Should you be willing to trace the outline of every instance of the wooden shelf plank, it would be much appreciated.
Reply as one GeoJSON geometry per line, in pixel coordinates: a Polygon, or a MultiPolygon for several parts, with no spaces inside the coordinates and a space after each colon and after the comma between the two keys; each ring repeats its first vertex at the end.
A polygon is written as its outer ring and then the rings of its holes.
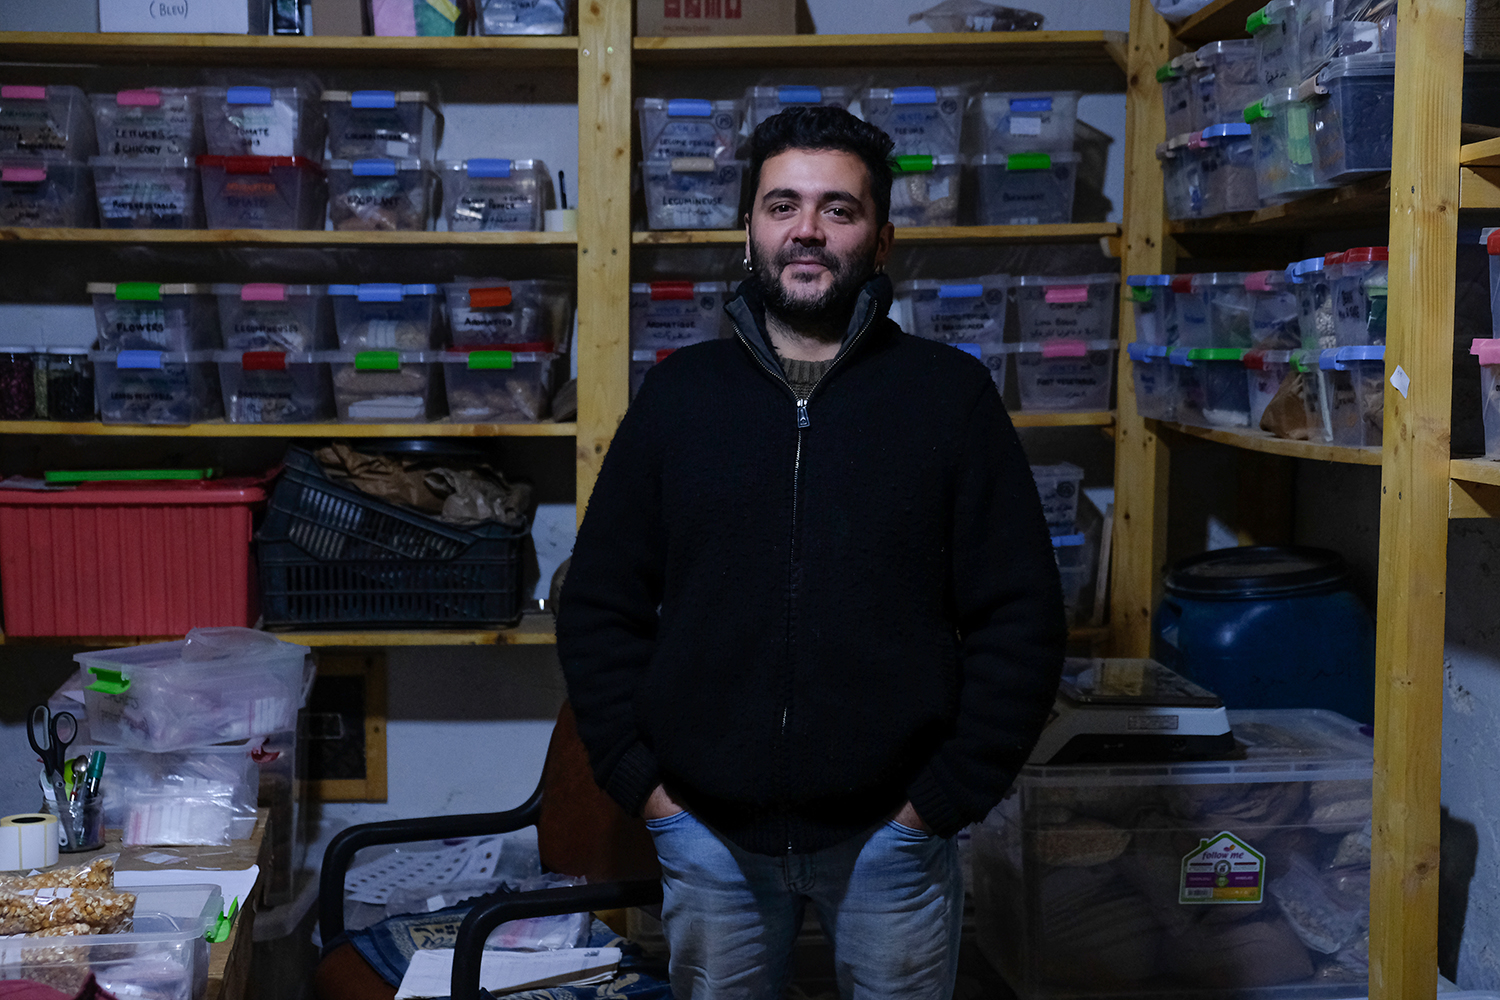
{"type": "Polygon", "coordinates": [[[1249,37],[1245,29],[1246,19],[1264,4],[1264,0],[1214,0],[1210,4],[1185,20],[1173,30],[1177,39],[1190,47],[1196,47],[1215,40],[1249,37]]]}
{"type": "Polygon", "coordinates": [[[1500,166],[1500,137],[1495,137],[1465,144],[1460,147],[1459,161],[1461,166],[1469,167],[1484,166],[1500,166]]]}
{"type": "Polygon", "coordinates": [[[261,437],[266,438],[379,438],[482,437],[567,437],[576,434],[576,423],[501,424],[456,424],[447,422],[370,424],[344,423],[309,424],[239,424],[216,421],[190,425],[108,425],[97,422],[0,421],[0,434],[67,435],[90,436],[191,438],[261,437]]]}
{"type": "Polygon", "coordinates": [[[570,68],[577,65],[578,38],[555,36],[488,36],[449,38],[353,37],[325,36],[311,37],[187,34],[0,32],[0,61],[15,63],[69,63],[95,65],[291,66],[451,69],[490,69],[570,68]]]}
{"type": "MultiPolygon", "coordinates": [[[[515,628],[502,630],[429,628],[425,629],[310,631],[289,630],[269,632],[289,642],[320,648],[341,647],[518,645],[555,645],[555,619],[550,613],[526,614],[515,628]]],[[[0,636],[0,644],[13,645],[77,646],[97,648],[115,648],[182,639],[181,635],[162,636],[0,636]]]]}
{"type": "Polygon", "coordinates": [[[1251,451],[1282,456],[1347,464],[1380,466],[1381,462],[1381,451],[1379,447],[1355,448],[1279,438],[1259,431],[1204,428],[1157,421],[1147,421],[1156,428],[1251,451]]]}
{"type": "Polygon", "coordinates": [[[1355,222],[1363,220],[1383,225],[1387,222],[1390,191],[1389,174],[1382,174],[1326,191],[1316,192],[1284,204],[1266,207],[1253,212],[1228,214],[1206,219],[1174,221],[1168,224],[1168,232],[1175,235],[1214,234],[1220,233],[1242,235],[1248,232],[1279,232],[1324,227],[1336,222],[1355,222]]]}
{"type": "Polygon", "coordinates": [[[1483,459],[1452,459],[1450,463],[1449,506],[1448,519],[1491,518],[1500,517],[1500,462],[1483,459]]]}
{"type": "Polygon", "coordinates": [[[68,243],[141,245],[146,244],[240,244],[306,246],[505,246],[571,246],[577,243],[576,233],[532,232],[370,232],[303,230],[185,230],[58,228],[0,228],[0,242],[68,243]]]}
{"type": "Polygon", "coordinates": [[[1112,426],[1115,422],[1115,413],[1111,411],[1083,412],[1036,412],[1012,411],[1010,415],[1013,425],[1020,428],[1079,426],[1112,426]]]}
{"type": "Polygon", "coordinates": [[[1450,464],[1451,468],[1451,478],[1459,481],[1500,487],[1500,461],[1478,458],[1469,459],[1453,459],[1450,464]]]}
{"type": "MultiPolygon", "coordinates": [[[[1002,243],[1023,244],[1046,243],[1087,243],[1105,239],[1118,239],[1121,225],[1111,222],[1043,225],[963,226],[943,227],[903,227],[896,230],[896,242],[901,245],[918,245],[1002,243]]],[[[718,244],[742,245],[746,236],[742,229],[727,230],[637,231],[632,233],[632,243],[639,246],[672,246],[718,244]]]]}
{"type": "MultiPolygon", "coordinates": [[[[1463,166],[1459,171],[1460,209],[1491,209],[1500,208],[1500,168],[1484,166],[1476,167],[1463,166]]],[[[1495,159],[1500,163],[1500,154],[1496,154],[1495,159]]],[[[1493,140],[1499,144],[1500,140],[1493,140]]]]}

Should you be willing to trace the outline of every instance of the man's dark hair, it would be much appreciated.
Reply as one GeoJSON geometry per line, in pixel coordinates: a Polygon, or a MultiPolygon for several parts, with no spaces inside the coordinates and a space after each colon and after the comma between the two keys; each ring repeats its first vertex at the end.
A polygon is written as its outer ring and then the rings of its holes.
{"type": "Polygon", "coordinates": [[[751,135],[749,146],[750,163],[749,190],[753,199],[758,188],[762,166],[767,159],[790,150],[848,152],[860,158],[868,169],[878,225],[882,226],[889,220],[892,180],[890,158],[895,143],[884,131],[859,119],[842,108],[818,106],[800,106],[787,109],[762,121],[751,135]]]}

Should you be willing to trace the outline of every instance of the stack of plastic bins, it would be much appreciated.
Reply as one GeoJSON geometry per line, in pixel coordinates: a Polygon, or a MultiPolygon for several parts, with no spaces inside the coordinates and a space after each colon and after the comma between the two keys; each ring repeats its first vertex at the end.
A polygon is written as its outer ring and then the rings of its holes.
{"type": "Polygon", "coordinates": [[[1327,1],[1310,0],[1306,2],[1299,2],[1295,8],[1297,49],[1296,64],[1296,80],[1303,81],[1312,78],[1327,64],[1331,54],[1325,40],[1329,37],[1328,25],[1332,18],[1331,4],[1327,1]]]}
{"type": "Polygon", "coordinates": [[[1177,418],[1179,422],[1201,427],[1247,427],[1250,422],[1250,409],[1243,360],[1245,349],[1220,347],[1198,348],[1179,347],[1171,352],[1170,361],[1177,368],[1178,396],[1177,418]]]}
{"type": "Polygon", "coordinates": [[[1257,64],[1261,84],[1267,90],[1273,91],[1283,88],[1296,86],[1302,79],[1298,74],[1300,63],[1298,58],[1296,6],[1299,0],[1272,0],[1267,5],[1251,14],[1246,23],[1246,30],[1257,46],[1257,64]]]}
{"type": "Polygon", "coordinates": [[[324,173],[317,163],[300,156],[234,156],[203,155],[196,158],[208,227],[215,229],[260,229],[293,230],[321,229],[327,200],[327,186],[324,173]]]}
{"type": "Polygon", "coordinates": [[[1188,346],[1195,347],[1214,346],[1206,294],[1195,284],[1196,274],[1178,274],[1171,276],[1170,286],[1173,298],[1177,335],[1175,346],[1188,346]]]}
{"type": "Polygon", "coordinates": [[[1331,410],[1331,397],[1327,387],[1327,381],[1320,367],[1321,351],[1303,348],[1293,352],[1292,363],[1303,379],[1303,394],[1308,440],[1313,443],[1332,443],[1333,437],[1331,410]]]}
{"type": "Polygon", "coordinates": [[[1117,342],[1113,340],[1091,340],[1054,339],[1043,342],[1025,342],[1015,345],[1017,386],[1021,411],[1076,412],[1093,412],[1109,410],[1117,342]]]}
{"type": "Polygon", "coordinates": [[[1395,53],[1370,53],[1332,60],[1317,76],[1317,90],[1324,95],[1312,97],[1315,176],[1320,183],[1335,185],[1390,169],[1393,125],[1395,53]]]}
{"type": "Polygon", "coordinates": [[[954,346],[969,353],[986,364],[999,391],[1004,393],[1007,355],[1003,341],[1010,279],[1007,275],[991,275],[980,278],[950,282],[923,280],[904,282],[897,286],[898,293],[909,298],[913,320],[912,334],[954,346]]]}
{"type": "Polygon", "coordinates": [[[1339,255],[1337,271],[1330,285],[1333,297],[1336,341],[1338,346],[1384,345],[1386,332],[1386,305],[1388,282],[1388,247],[1355,247],[1339,255]]]}
{"type": "Polygon", "coordinates": [[[758,86],[747,88],[745,95],[746,130],[753,131],[762,121],[790,107],[824,106],[842,108],[848,108],[851,93],[850,88],[842,86],[822,86],[793,85],[789,86],[758,86]]]}
{"type": "Polygon", "coordinates": [[[326,90],[320,95],[328,125],[328,153],[335,159],[354,159],[375,157],[431,159],[435,151],[438,116],[434,111],[430,94],[424,91],[342,91],[326,90]]]}
{"type": "Polygon", "coordinates": [[[1200,122],[1198,118],[1199,103],[1192,85],[1191,75],[1196,66],[1195,53],[1189,52],[1178,56],[1158,68],[1156,78],[1161,85],[1165,122],[1165,134],[1170,137],[1185,134],[1201,129],[1205,123],[1200,122]]]}
{"type": "Polygon", "coordinates": [[[93,227],[96,220],[96,208],[91,171],[85,164],[59,160],[22,159],[0,154],[0,227],[93,227]]]}
{"type": "Polygon", "coordinates": [[[85,288],[93,301],[99,349],[104,350],[155,350],[178,351],[207,350],[219,347],[218,311],[211,285],[123,282],[119,283],[89,283],[85,288]]]}
{"type": "Polygon", "coordinates": [[[1331,427],[1332,444],[1350,447],[1379,446],[1382,442],[1384,387],[1384,346],[1349,346],[1323,351],[1318,359],[1331,427]]]}
{"type": "Polygon", "coordinates": [[[734,229],[740,222],[741,186],[746,163],[734,159],[740,121],[739,102],[727,100],[639,98],[634,102],[639,118],[643,157],[642,170],[649,228],[656,229],[734,229]]]}
{"type": "Polygon", "coordinates": [[[1260,428],[1264,412],[1287,378],[1294,370],[1291,360],[1292,350],[1254,349],[1244,353],[1243,363],[1246,375],[1249,406],[1249,427],[1260,428]]]}
{"type": "Polygon", "coordinates": [[[1268,93],[1244,110],[1244,119],[1251,129],[1254,152],[1255,178],[1260,199],[1267,204],[1283,202],[1325,186],[1319,183],[1314,172],[1311,118],[1307,104],[1299,99],[1297,89],[1282,88],[1268,93]]]}
{"type": "Polygon", "coordinates": [[[648,371],[676,349],[723,336],[728,326],[723,310],[728,285],[723,282],[664,281],[633,284],[630,291],[630,344],[631,348],[630,391],[633,399],[648,371]]]}
{"type": "Polygon", "coordinates": [[[74,86],[6,84],[0,87],[0,157],[79,163],[96,151],[95,130],[90,105],[82,90],[74,86]]]}
{"type": "Polygon", "coordinates": [[[475,159],[438,162],[444,205],[443,213],[451,232],[502,231],[541,231],[549,180],[546,165],[539,160],[475,159]]]}
{"type": "Polygon", "coordinates": [[[328,126],[319,103],[308,91],[298,87],[232,86],[202,88],[200,98],[207,153],[220,156],[321,157],[328,126]]]}
{"type": "Polygon", "coordinates": [[[329,420],[335,415],[328,362],[333,355],[329,352],[291,352],[279,350],[229,350],[215,352],[226,420],[232,423],[303,423],[329,420]]]}
{"type": "Polygon", "coordinates": [[[102,155],[127,158],[192,157],[205,152],[197,89],[193,88],[152,88],[90,95],[94,114],[99,151],[102,155]]]}
{"type": "Polygon", "coordinates": [[[936,87],[909,86],[893,88],[870,88],[861,92],[861,107],[864,119],[884,131],[894,142],[894,155],[912,154],[938,156],[957,156],[960,152],[961,126],[969,95],[967,87],[957,86],[936,87]]]}
{"type": "Polygon", "coordinates": [[[1077,276],[1021,276],[1015,280],[1018,330],[1017,337],[1023,342],[1056,340],[1097,341],[1108,340],[1112,332],[1117,308],[1115,289],[1119,279],[1113,272],[1077,276]]]}
{"type": "Polygon", "coordinates": [[[1244,286],[1250,301],[1250,341],[1253,348],[1278,350],[1293,349],[1301,346],[1298,299],[1288,284],[1283,270],[1253,272],[1245,275],[1244,286]]]}
{"type": "Polygon", "coordinates": [[[1195,205],[1193,195],[1199,190],[1196,178],[1196,162],[1187,147],[1192,134],[1181,134],[1157,145],[1156,152],[1163,173],[1164,211],[1169,219],[1179,221],[1197,217],[1201,204],[1201,193],[1199,193],[1199,204],[1195,205]]]}
{"type": "Polygon", "coordinates": [[[1178,321],[1172,275],[1161,274],[1129,275],[1126,280],[1133,313],[1136,342],[1161,346],[1176,345],[1178,338],[1178,321]]]}
{"type": "Polygon", "coordinates": [[[1079,154],[1071,151],[1056,152],[988,153],[975,158],[978,186],[977,224],[984,225],[1066,224],[1072,221],[1074,194],[1079,154]]]}
{"type": "MultiPolygon", "coordinates": [[[[1470,353],[1476,357],[1480,367],[1482,414],[1485,436],[1485,458],[1492,460],[1500,460],[1500,339],[1490,338],[1477,338],[1472,340],[1470,353]]],[[[1492,283],[1492,296],[1495,289],[1492,283]]]]}
{"type": "Polygon", "coordinates": [[[193,158],[205,151],[197,91],[193,88],[155,88],[91,95],[100,156],[90,158],[101,223],[104,228],[147,228],[188,229],[202,226],[198,174],[193,158]]]}
{"type": "Polygon", "coordinates": [[[1190,154],[1197,158],[1201,202],[1198,214],[1205,217],[1257,209],[1260,204],[1256,181],[1254,146],[1249,125],[1238,122],[1208,126],[1195,139],[1189,142],[1190,154]]]}
{"type": "Polygon", "coordinates": [[[89,354],[94,366],[97,403],[102,422],[108,424],[181,425],[196,423],[222,416],[221,402],[213,351],[127,349],[116,351],[94,351],[89,354]]]}
{"type": "Polygon", "coordinates": [[[217,298],[223,348],[232,351],[269,351],[306,352],[331,348],[336,344],[331,301],[324,285],[287,285],[267,283],[242,284],[214,284],[211,289],[217,298]]]}
{"type": "Polygon", "coordinates": [[[331,364],[334,396],[338,417],[341,421],[375,423],[406,423],[423,422],[441,414],[441,400],[433,385],[443,355],[433,352],[385,350],[346,350],[328,354],[331,364]]]}
{"type": "Polygon", "coordinates": [[[491,350],[451,351],[442,355],[447,400],[450,419],[459,423],[533,423],[548,417],[559,361],[565,360],[554,352],[491,350]]]}
{"type": "Polygon", "coordinates": [[[437,285],[408,285],[375,283],[356,285],[330,285],[327,292],[333,300],[335,325],[340,348],[345,351],[377,350],[424,351],[440,347],[442,335],[441,295],[437,285]]]}
{"type": "Polygon", "coordinates": [[[1299,325],[1303,349],[1317,351],[1337,346],[1334,302],[1328,278],[1326,258],[1321,256],[1307,259],[1288,265],[1286,272],[1299,302],[1299,325]]]}
{"type": "Polygon", "coordinates": [[[1254,40],[1240,39],[1207,43],[1195,52],[1196,65],[1190,77],[1199,105],[1197,114],[1203,128],[1240,121],[1244,108],[1260,98],[1266,89],[1259,76],[1258,47],[1254,40]]]}
{"type": "Polygon", "coordinates": [[[902,154],[894,158],[890,213],[890,221],[897,226],[952,226],[957,225],[963,160],[955,155],[902,154]]]}
{"type": "Polygon", "coordinates": [[[1031,465],[1030,469],[1035,482],[1049,533],[1054,535],[1073,533],[1076,529],[1077,504],[1084,473],[1082,468],[1070,463],[1064,462],[1053,465],[1031,465]]]}
{"type": "Polygon", "coordinates": [[[1137,413],[1142,418],[1165,420],[1175,420],[1177,407],[1175,371],[1169,363],[1170,348],[1165,345],[1156,345],[1137,341],[1128,345],[1127,353],[1131,363],[1137,413]]]}
{"type": "Polygon", "coordinates": [[[424,161],[414,158],[397,159],[375,157],[352,160],[332,159],[324,164],[329,180],[328,217],[333,229],[343,231],[422,231],[427,229],[431,218],[435,176],[424,161]]]}
{"type": "MultiPolygon", "coordinates": [[[[1192,275],[1191,282],[1193,294],[1202,304],[1208,322],[1208,337],[1204,340],[1182,338],[1181,343],[1188,346],[1203,346],[1227,348],[1248,348],[1254,346],[1252,338],[1252,297],[1246,286],[1247,272],[1210,272],[1192,275]]],[[[1198,315],[1196,308],[1183,313],[1184,321],[1190,316],[1195,322],[1198,315]]]]}
{"type": "Polygon", "coordinates": [[[1080,532],[1065,534],[1055,534],[1050,537],[1060,576],[1067,620],[1070,625],[1078,624],[1085,591],[1092,579],[1094,566],[1094,546],[1089,545],[1087,534],[1080,532]]]}

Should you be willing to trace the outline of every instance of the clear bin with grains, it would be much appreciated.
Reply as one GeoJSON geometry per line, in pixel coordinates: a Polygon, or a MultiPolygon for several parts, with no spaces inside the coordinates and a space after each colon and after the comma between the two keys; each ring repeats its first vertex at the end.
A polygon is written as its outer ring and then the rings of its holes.
{"type": "Polygon", "coordinates": [[[503,350],[475,350],[464,352],[450,352],[442,355],[449,418],[456,423],[533,423],[547,418],[563,355],[503,350]]]}
{"type": "Polygon", "coordinates": [[[99,348],[106,350],[138,349],[178,351],[215,349],[220,346],[217,305],[213,297],[213,286],[205,284],[167,284],[151,282],[91,283],[85,287],[93,301],[99,348]]]}
{"type": "Polygon", "coordinates": [[[151,88],[90,95],[96,126],[98,151],[102,156],[125,157],[193,157],[205,151],[197,88],[151,88]]]}
{"type": "MultiPolygon", "coordinates": [[[[106,424],[182,425],[197,423],[222,416],[221,400],[212,351],[137,350],[95,351],[89,355],[94,367],[97,404],[102,422],[106,424]]],[[[93,732],[101,739],[101,730],[95,722],[93,732]]]]}
{"type": "Polygon", "coordinates": [[[333,300],[336,332],[341,350],[383,350],[422,351],[441,347],[443,333],[441,292],[437,285],[369,283],[358,285],[329,285],[328,294],[333,300]]]}
{"type": "Polygon", "coordinates": [[[232,423],[305,423],[331,420],[335,414],[329,368],[330,352],[293,352],[262,350],[234,350],[215,352],[226,420],[232,423]]]}
{"type": "Polygon", "coordinates": [[[0,85],[0,158],[11,157],[80,161],[96,152],[95,130],[90,103],[79,87],[64,85],[32,85],[10,83],[0,85]]]}
{"type": "Polygon", "coordinates": [[[959,155],[962,123],[969,96],[968,88],[960,86],[905,86],[894,88],[869,88],[860,93],[861,109],[864,120],[883,130],[894,142],[894,155],[955,156],[959,155]]]}
{"type": "Polygon", "coordinates": [[[974,159],[978,185],[977,223],[981,225],[1012,225],[1065,224],[1073,221],[1073,204],[1080,155],[1068,152],[1036,152],[982,155],[974,159]]]}
{"type": "Polygon", "coordinates": [[[890,221],[897,226],[952,226],[957,225],[963,162],[960,157],[952,155],[897,155],[894,161],[890,211],[890,221]]]}
{"type": "Polygon", "coordinates": [[[543,161],[528,159],[473,158],[459,161],[439,161],[438,166],[444,205],[443,212],[451,232],[502,231],[541,231],[550,186],[547,169],[543,161]]]}
{"type": "Polygon", "coordinates": [[[321,158],[327,130],[327,123],[319,100],[301,87],[236,86],[203,88],[200,97],[207,153],[220,156],[260,156],[321,158]]]}
{"type": "Polygon", "coordinates": [[[683,98],[668,99],[647,97],[634,100],[638,116],[643,160],[650,161],[705,157],[717,161],[731,159],[736,149],[740,125],[740,109],[738,101],[683,98]]]}
{"type": "Polygon", "coordinates": [[[257,351],[261,350],[304,352],[332,348],[335,343],[332,304],[325,285],[289,285],[273,283],[217,283],[211,286],[217,300],[223,348],[233,351],[257,351]]]}
{"type": "Polygon", "coordinates": [[[451,342],[459,350],[480,347],[502,347],[515,351],[550,354],[568,352],[573,310],[571,288],[567,282],[545,279],[510,281],[496,278],[450,282],[442,286],[448,310],[451,342]]]}
{"type": "Polygon", "coordinates": [[[725,336],[728,325],[723,309],[729,290],[728,283],[722,282],[657,281],[631,284],[629,304],[630,326],[630,346],[634,351],[672,349],[725,336]]]}
{"type": "Polygon", "coordinates": [[[193,158],[172,156],[148,157],[99,156],[90,159],[101,228],[123,229],[194,229],[203,227],[199,173],[193,158]]]}
{"type": "Polygon", "coordinates": [[[676,158],[651,160],[642,164],[648,227],[654,230],[689,229],[735,229],[741,224],[742,183],[748,164],[742,161],[724,161],[706,157],[681,156],[676,158]]]}
{"type": "Polygon", "coordinates": [[[0,161],[0,227],[89,228],[96,224],[96,205],[90,168],[83,163],[58,160],[19,160],[7,158],[0,161]]]}
{"type": "Polygon", "coordinates": [[[425,91],[392,91],[372,90],[350,91],[326,90],[320,95],[328,127],[328,149],[330,158],[351,160],[372,157],[430,160],[434,156],[440,120],[430,94],[425,91]]]}
{"type": "Polygon", "coordinates": [[[442,415],[441,391],[433,385],[441,373],[441,355],[434,352],[415,352],[388,350],[339,351],[331,356],[333,385],[338,416],[341,421],[375,423],[421,423],[442,415]]]}
{"type": "Polygon", "coordinates": [[[341,231],[425,231],[432,215],[435,174],[419,159],[364,158],[351,161],[338,159],[327,161],[324,165],[329,181],[328,219],[333,229],[341,231]]]}

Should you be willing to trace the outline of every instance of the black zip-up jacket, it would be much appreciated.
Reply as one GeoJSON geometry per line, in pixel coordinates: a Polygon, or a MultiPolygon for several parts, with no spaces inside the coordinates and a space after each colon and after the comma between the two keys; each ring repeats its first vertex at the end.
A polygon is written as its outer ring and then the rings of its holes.
{"type": "Polygon", "coordinates": [[[817,851],[856,834],[909,801],[936,832],[946,837],[987,814],[1009,786],[1050,714],[1067,637],[1059,581],[1036,488],[1025,455],[985,366],[961,351],[904,334],[888,317],[891,283],[879,275],[862,290],[839,356],[804,401],[796,399],[764,332],[763,307],[749,282],[728,306],[738,336],[680,349],[653,368],[617,431],[591,496],[561,597],[556,639],[571,698],[599,785],[633,814],[661,781],[704,821],[752,853],[772,855],[817,851]]]}

